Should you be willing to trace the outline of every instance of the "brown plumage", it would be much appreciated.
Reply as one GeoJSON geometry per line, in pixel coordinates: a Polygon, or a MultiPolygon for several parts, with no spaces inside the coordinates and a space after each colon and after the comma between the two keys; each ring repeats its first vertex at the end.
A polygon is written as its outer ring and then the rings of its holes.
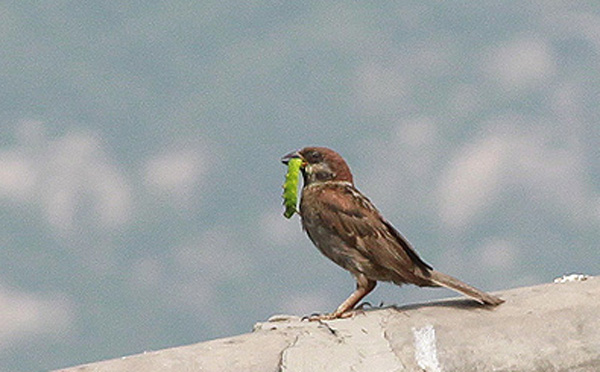
{"type": "Polygon", "coordinates": [[[352,273],[357,282],[357,290],[332,313],[319,317],[328,319],[341,317],[347,315],[361,299],[374,289],[377,281],[388,281],[400,285],[407,283],[428,287],[447,287],[468,296],[485,305],[497,306],[504,301],[499,298],[485,293],[455,278],[437,271],[421,259],[410,244],[390,223],[385,220],[369,199],[354,187],[352,173],[343,158],[333,150],[321,147],[308,147],[283,157],[283,163],[296,156],[303,160],[302,171],[304,182],[300,204],[300,213],[303,227],[311,240],[322,253],[337,264],[352,273]]]}

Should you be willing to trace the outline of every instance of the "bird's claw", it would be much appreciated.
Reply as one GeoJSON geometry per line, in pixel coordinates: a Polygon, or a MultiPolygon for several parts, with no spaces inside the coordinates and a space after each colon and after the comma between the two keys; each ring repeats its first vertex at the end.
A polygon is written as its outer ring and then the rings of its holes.
{"type": "Polygon", "coordinates": [[[343,319],[352,318],[358,315],[364,315],[365,311],[361,308],[350,310],[343,313],[339,313],[317,314],[312,314],[309,316],[305,316],[300,319],[303,321],[310,321],[308,322],[316,321],[320,322],[322,321],[326,321],[338,319],[343,319]]]}
{"type": "Polygon", "coordinates": [[[363,310],[366,308],[364,307],[374,308],[374,307],[370,302],[366,301],[356,307],[355,310],[363,310]]]}
{"type": "Polygon", "coordinates": [[[316,313],[308,316],[305,316],[300,319],[303,321],[308,321],[310,322],[315,321],[319,321],[332,320],[337,318],[340,316],[336,316],[334,313],[324,314],[320,314],[316,313]]]}
{"type": "Polygon", "coordinates": [[[340,315],[339,318],[343,318],[344,319],[349,318],[353,318],[358,315],[365,315],[365,310],[363,310],[362,306],[361,306],[357,308],[346,312],[340,315]]]}

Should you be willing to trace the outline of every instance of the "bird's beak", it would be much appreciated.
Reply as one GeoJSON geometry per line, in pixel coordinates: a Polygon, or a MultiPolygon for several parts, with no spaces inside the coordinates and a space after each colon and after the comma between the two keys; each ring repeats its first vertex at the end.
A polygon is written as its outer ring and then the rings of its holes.
{"type": "Polygon", "coordinates": [[[302,158],[298,151],[295,151],[291,152],[282,157],[281,162],[286,165],[287,165],[290,160],[294,158],[302,158]]]}

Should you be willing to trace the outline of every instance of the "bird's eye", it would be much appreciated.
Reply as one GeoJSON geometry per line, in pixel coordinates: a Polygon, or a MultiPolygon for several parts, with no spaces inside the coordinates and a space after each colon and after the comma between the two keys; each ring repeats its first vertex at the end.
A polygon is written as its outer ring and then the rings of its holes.
{"type": "Polygon", "coordinates": [[[316,163],[321,162],[323,158],[321,153],[316,151],[313,151],[308,154],[307,159],[310,163],[316,163]]]}

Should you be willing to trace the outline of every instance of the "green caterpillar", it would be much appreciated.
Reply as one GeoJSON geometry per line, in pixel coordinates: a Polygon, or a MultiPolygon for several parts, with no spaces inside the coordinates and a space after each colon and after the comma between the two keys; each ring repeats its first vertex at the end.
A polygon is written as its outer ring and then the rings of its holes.
{"type": "Polygon", "coordinates": [[[297,207],[298,199],[298,189],[300,169],[302,164],[302,159],[298,158],[291,158],[288,163],[288,170],[286,174],[285,181],[283,187],[283,197],[284,201],[283,203],[285,207],[284,216],[287,218],[291,218],[294,213],[298,213],[297,207]]]}

